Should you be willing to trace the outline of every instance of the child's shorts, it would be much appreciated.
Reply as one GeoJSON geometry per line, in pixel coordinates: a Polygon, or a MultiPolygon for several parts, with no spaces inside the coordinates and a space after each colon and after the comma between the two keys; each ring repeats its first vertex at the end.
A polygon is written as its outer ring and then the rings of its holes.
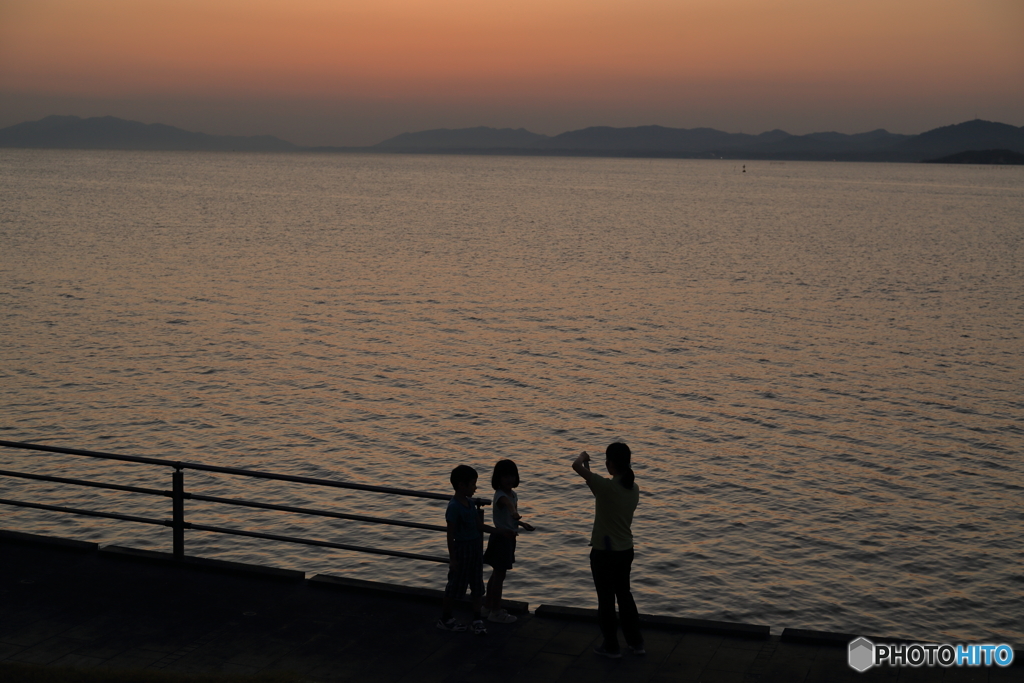
{"type": "Polygon", "coordinates": [[[491,534],[489,540],[487,549],[483,557],[483,561],[494,569],[509,570],[511,569],[515,560],[514,554],[516,546],[516,538],[509,538],[500,534],[491,534]]]}
{"type": "Polygon", "coordinates": [[[452,541],[452,551],[457,562],[456,570],[449,568],[448,579],[445,590],[445,596],[460,599],[464,596],[468,586],[474,597],[482,597],[484,592],[484,586],[482,578],[483,565],[481,539],[467,541],[452,541]]]}

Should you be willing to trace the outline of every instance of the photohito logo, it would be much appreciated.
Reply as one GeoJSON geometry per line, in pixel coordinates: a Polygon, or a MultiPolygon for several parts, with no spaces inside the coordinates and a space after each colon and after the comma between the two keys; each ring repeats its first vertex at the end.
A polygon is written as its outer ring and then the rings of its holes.
{"type": "Polygon", "coordinates": [[[863,672],[872,667],[874,662],[874,644],[866,638],[861,637],[849,643],[848,662],[851,667],[859,672],[863,672]]]}
{"type": "Polygon", "coordinates": [[[848,650],[848,665],[859,672],[864,672],[874,666],[938,666],[946,667],[955,666],[990,666],[994,664],[1001,667],[1009,666],[1014,658],[1014,651],[1008,644],[977,644],[973,645],[957,644],[926,644],[914,643],[906,644],[884,643],[876,644],[864,637],[860,637],[850,642],[848,650]]]}

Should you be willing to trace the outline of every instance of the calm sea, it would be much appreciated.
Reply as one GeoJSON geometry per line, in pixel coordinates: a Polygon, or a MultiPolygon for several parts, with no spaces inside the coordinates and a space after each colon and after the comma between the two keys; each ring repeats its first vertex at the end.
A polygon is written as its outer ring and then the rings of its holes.
{"type": "MultiPolygon", "coordinates": [[[[469,463],[479,470],[484,494],[494,461],[512,457],[521,468],[523,513],[539,530],[522,537],[505,593],[532,603],[595,606],[587,559],[592,497],[569,467],[576,454],[622,439],[632,445],[642,497],[636,520],[635,592],[642,612],[937,640],[956,638],[1024,644],[1024,245],[1024,169],[885,164],[745,162],[672,160],[39,151],[1,150],[0,160],[0,438],[442,492],[452,466],[469,463]]],[[[442,587],[443,565],[189,531],[187,553],[406,584],[442,587]]],[[[444,534],[189,502],[191,522],[444,555],[444,534]]],[[[187,472],[190,491],[441,524],[443,503],[187,472]]],[[[1,527],[167,551],[171,536],[166,528],[4,507],[1,527]]],[[[160,468],[1,449],[0,467],[168,489],[171,476],[160,468]]],[[[0,478],[0,496],[169,518],[167,499],[0,478]]]]}

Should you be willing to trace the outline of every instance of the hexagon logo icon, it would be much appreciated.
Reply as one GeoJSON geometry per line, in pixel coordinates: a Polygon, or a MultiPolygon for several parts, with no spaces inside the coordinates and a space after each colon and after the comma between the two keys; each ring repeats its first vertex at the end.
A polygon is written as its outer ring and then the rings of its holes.
{"type": "Polygon", "coordinates": [[[874,663],[874,644],[864,637],[860,637],[849,643],[848,656],[848,663],[850,667],[857,671],[862,673],[872,667],[874,663]]]}

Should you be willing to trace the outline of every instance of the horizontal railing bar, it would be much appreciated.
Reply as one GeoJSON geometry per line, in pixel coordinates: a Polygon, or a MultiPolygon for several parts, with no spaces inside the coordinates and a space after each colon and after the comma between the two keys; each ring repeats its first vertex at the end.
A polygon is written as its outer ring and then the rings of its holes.
{"type": "Polygon", "coordinates": [[[447,527],[443,526],[396,520],[312,509],[251,501],[225,498],[195,494],[186,494],[186,498],[191,500],[279,511],[290,512],[342,519],[371,523],[375,523],[438,531],[446,531],[447,527]]]}
{"type": "MultiPolygon", "coordinates": [[[[288,475],[170,460],[117,454],[0,440],[0,447],[5,447],[171,467],[177,470],[175,476],[176,486],[180,487],[181,471],[185,469],[363,491],[441,500],[450,500],[450,494],[444,494],[359,484],[292,475],[288,475]]],[[[178,519],[172,521],[38,503],[32,503],[0,498],[0,504],[26,508],[172,527],[179,533],[185,529],[232,535],[425,561],[447,564],[448,557],[432,556],[258,532],[194,524],[178,519]]],[[[181,495],[166,491],[30,473],[0,470],[0,475],[19,478],[170,497],[178,496],[191,500],[313,515],[325,517],[438,531],[447,530],[441,526],[336,512],[185,493],[181,495]]],[[[491,504],[488,499],[473,499],[477,506],[491,504]]]]}
{"type": "MultiPolygon", "coordinates": [[[[76,455],[174,467],[180,469],[187,469],[267,479],[364,491],[442,500],[449,500],[452,495],[403,489],[359,484],[291,475],[278,474],[235,468],[207,465],[198,463],[104,453],[91,451],[0,440],[0,446],[65,454],[76,455]]],[[[482,504],[490,504],[484,499],[480,499],[482,504]]]]}
{"type": "Polygon", "coordinates": [[[234,468],[206,465],[196,463],[182,462],[181,466],[186,469],[254,477],[259,478],[349,489],[443,500],[450,500],[452,495],[359,484],[291,475],[278,474],[234,468]]]}
{"type": "Polygon", "coordinates": [[[169,497],[174,495],[169,491],[105,483],[46,475],[32,474],[29,473],[0,470],[0,476],[4,476],[69,484],[99,488],[162,496],[169,497]]]}
{"type": "Polygon", "coordinates": [[[113,513],[109,513],[43,504],[9,500],[7,499],[0,499],[0,504],[66,513],[136,522],[164,526],[171,526],[169,521],[113,513]]]}
{"type": "Polygon", "coordinates": [[[449,564],[449,558],[371,548],[285,536],[202,525],[190,523],[186,526],[192,530],[220,533],[277,541],[303,544],[338,549],[391,556],[449,564]]]}
{"type": "Polygon", "coordinates": [[[147,464],[174,466],[178,463],[161,459],[115,454],[68,448],[25,443],[0,440],[0,446],[73,455],[79,455],[147,464]]]}

